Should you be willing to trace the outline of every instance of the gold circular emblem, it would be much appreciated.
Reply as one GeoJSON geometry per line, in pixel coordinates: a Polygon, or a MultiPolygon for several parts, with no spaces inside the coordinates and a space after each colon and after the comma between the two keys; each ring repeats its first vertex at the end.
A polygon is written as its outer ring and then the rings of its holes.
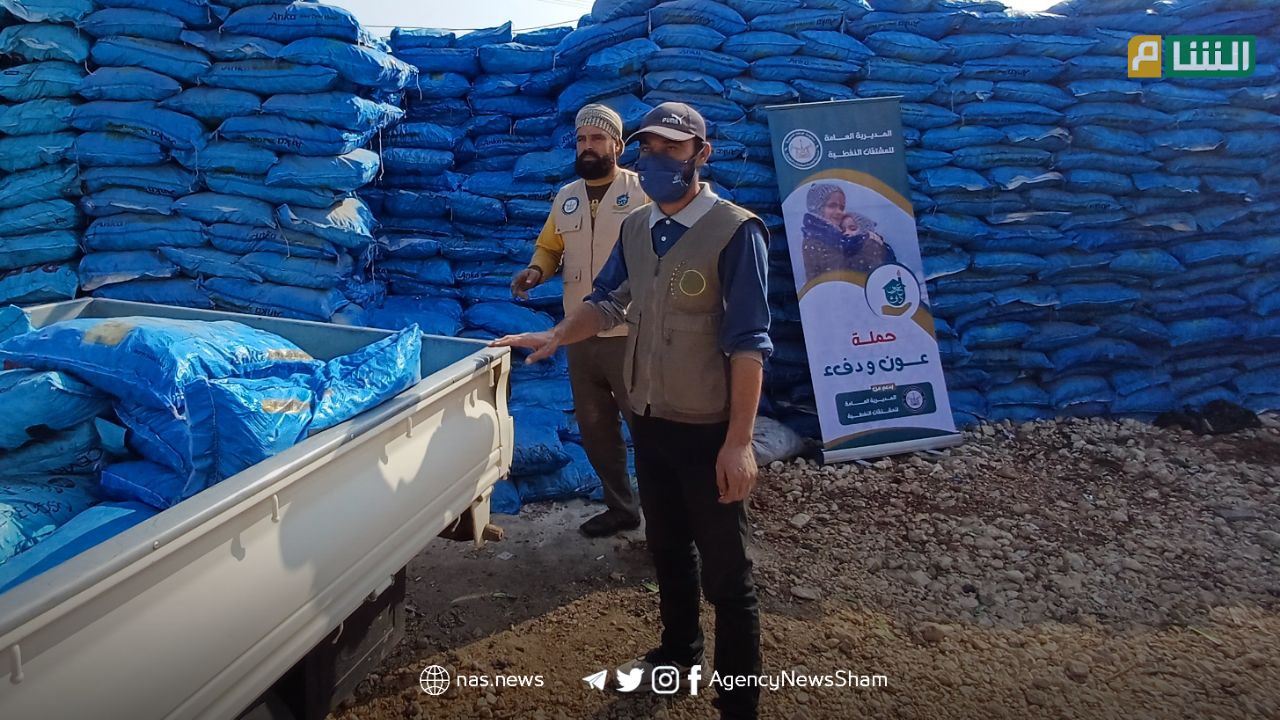
{"type": "Polygon", "coordinates": [[[685,296],[695,297],[705,292],[708,286],[707,279],[698,270],[686,270],[681,276],[678,287],[685,296]]]}

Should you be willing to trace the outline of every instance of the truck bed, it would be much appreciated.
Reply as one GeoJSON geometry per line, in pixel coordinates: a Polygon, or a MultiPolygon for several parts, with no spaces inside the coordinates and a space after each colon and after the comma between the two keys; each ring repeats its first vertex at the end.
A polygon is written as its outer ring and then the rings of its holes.
{"type": "MultiPolygon", "coordinates": [[[[482,529],[493,484],[510,469],[513,429],[506,405],[510,354],[472,340],[424,337],[422,381],[391,400],[220,483],[0,596],[0,675],[0,718],[230,718],[240,712],[368,598],[388,587],[393,576],[433,538],[470,509],[482,529]]],[[[321,360],[345,354],[390,334],[378,330],[101,300],[80,300],[29,309],[36,326],[74,317],[154,316],[184,319],[234,320],[281,335],[321,360]]]]}

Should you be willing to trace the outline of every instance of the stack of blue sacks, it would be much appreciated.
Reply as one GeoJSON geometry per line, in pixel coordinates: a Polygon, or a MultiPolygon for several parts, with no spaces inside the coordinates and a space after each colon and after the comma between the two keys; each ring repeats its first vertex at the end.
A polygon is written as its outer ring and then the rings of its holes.
{"type": "MultiPolygon", "coordinates": [[[[562,54],[582,46],[609,58],[609,63],[650,104],[673,98],[690,102],[708,117],[715,151],[708,176],[723,195],[761,214],[772,230],[770,291],[777,351],[766,369],[766,410],[807,436],[817,435],[810,380],[776,187],[764,107],[772,103],[901,96],[911,191],[957,422],[1116,415],[1145,418],[1182,405],[1229,399],[1257,410],[1280,406],[1277,317],[1280,238],[1277,172],[1263,160],[1280,143],[1280,80],[1274,63],[1280,19],[1262,3],[1227,0],[1074,0],[1045,13],[1017,12],[991,0],[599,0],[586,25],[561,41],[562,54]],[[1132,34],[1257,34],[1256,71],[1247,78],[1128,80],[1123,63],[1132,34]]],[[[599,74],[583,73],[568,90],[599,87],[599,74]]]]}
{"type": "Polygon", "coordinates": [[[375,144],[381,130],[402,116],[399,93],[416,83],[416,70],[394,59],[346,10],[318,3],[269,4],[238,0],[225,7],[189,0],[166,0],[141,8],[136,0],[105,0],[81,25],[95,40],[89,58],[98,66],[80,89],[86,101],[72,121],[83,131],[77,157],[86,167],[84,208],[94,219],[84,237],[87,254],[80,267],[82,290],[104,297],[233,310],[300,319],[362,323],[364,306],[379,303],[383,290],[369,275],[376,220],[355,191],[375,180],[381,165],[375,144]]]}
{"type": "Polygon", "coordinates": [[[402,392],[421,378],[421,333],[413,326],[344,356],[320,362],[283,338],[233,322],[180,321],[148,317],[64,320],[32,331],[20,309],[10,306],[0,309],[0,360],[11,369],[0,373],[0,410],[19,420],[0,433],[0,589],[48,567],[72,548],[84,548],[88,538],[101,541],[104,523],[118,525],[122,512],[137,521],[182,501],[298,443],[309,434],[326,430],[402,392]],[[81,520],[67,535],[60,528],[103,499],[136,504],[104,508],[105,516],[81,520]],[[47,548],[40,543],[61,533],[63,537],[47,548]]]}
{"type": "Polygon", "coordinates": [[[78,173],[71,154],[77,136],[71,121],[89,47],[74,25],[92,9],[88,0],[5,0],[0,3],[0,302],[34,303],[70,299],[76,295],[77,280],[74,261],[78,254],[78,231],[84,223],[75,203],[79,193],[78,173]]]}

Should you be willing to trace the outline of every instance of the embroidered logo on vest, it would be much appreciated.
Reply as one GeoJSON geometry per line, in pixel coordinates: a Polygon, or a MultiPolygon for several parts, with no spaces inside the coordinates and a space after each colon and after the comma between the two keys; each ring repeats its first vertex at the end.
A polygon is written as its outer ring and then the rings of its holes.
{"type": "Polygon", "coordinates": [[[629,194],[622,194],[617,197],[616,202],[616,207],[626,207],[629,203],[629,194]]]}
{"type": "Polygon", "coordinates": [[[680,291],[685,295],[691,297],[697,297],[707,290],[708,284],[706,277],[700,271],[691,269],[686,271],[681,274],[678,284],[680,291]]]}
{"type": "Polygon", "coordinates": [[[562,212],[569,216],[578,210],[580,204],[578,197],[568,197],[562,205],[562,212]]]}

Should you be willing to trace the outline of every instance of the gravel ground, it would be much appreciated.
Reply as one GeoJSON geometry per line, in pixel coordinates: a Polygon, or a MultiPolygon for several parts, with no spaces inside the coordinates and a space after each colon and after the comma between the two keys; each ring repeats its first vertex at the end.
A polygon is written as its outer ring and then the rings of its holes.
{"type": "MultiPolygon", "coordinates": [[[[1280,704],[1280,419],[1269,415],[1261,429],[1208,438],[1132,422],[1076,421],[984,426],[951,450],[825,468],[801,461],[767,467],[752,503],[766,671],[884,676],[887,687],[789,687],[763,691],[762,716],[773,718],[1279,718],[1280,704]]],[[[436,544],[411,566],[413,610],[407,639],[334,720],[409,718],[714,718],[706,688],[696,697],[625,696],[589,689],[580,678],[632,658],[656,644],[657,600],[650,588],[642,532],[594,542],[576,535],[577,522],[598,508],[573,503],[529,507],[518,517],[496,516],[508,538],[481,548],[436,544]],[[486,689],[454,686],[441,698],[420,690],[419,673],[432,663],[466,675],[543,674],[544,687],[486,689]]],[[[710,637],[712,615],[709,606],[703,620],[710,637]]]]}

